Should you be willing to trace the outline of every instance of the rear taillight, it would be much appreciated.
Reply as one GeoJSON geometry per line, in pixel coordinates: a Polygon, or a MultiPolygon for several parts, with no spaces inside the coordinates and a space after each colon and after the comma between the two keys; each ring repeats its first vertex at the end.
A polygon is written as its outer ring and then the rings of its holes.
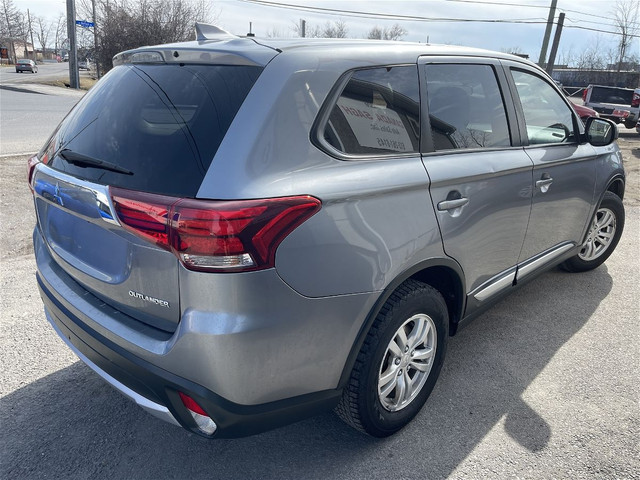
{"type": "Polygon", "coordinates": [[[585,88],[583,91],[582,98],[583,102],[586,102],[587,92],[588,94],[588,88],[585,88]]]}
{"type": "Polygon", "coordinates": [[[33,188],[32,184],[33,176],[35,169],[36,165],[41,162],[40,161],[37,155],[33,155],[28,161],[27,166],[27,178],[29,186],[29,187],[33,193],[33,188]]]}
{"type": "Polygon", "coordinates": [[[640,93],[634,92],[631,105],[633,107],[640,107],[640,93]]]}
{"type": "Polygon", "coordinates": [[[111,187],[111,195],[118,218],[124,227],[139,236],[173,252],[188,269],[202,271],[232,272],[258,270],[273,267],[275,263],[275,253],[278,246],[286,236],[320,209],[321,202],[312,196],[300,196],[253,200],[219,201],[184,199],[130,191],[111,187]]]}

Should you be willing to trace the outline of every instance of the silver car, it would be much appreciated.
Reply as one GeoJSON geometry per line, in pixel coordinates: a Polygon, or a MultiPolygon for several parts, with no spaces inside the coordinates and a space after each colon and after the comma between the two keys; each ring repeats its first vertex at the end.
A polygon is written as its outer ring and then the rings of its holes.
{"type": "Polygon", "coordinates": [[[199,25],[195,42],[139,48],[114,56],[114,67],[75,107],[28,166],[37,217],[34,239],[38,283],[48,320],[67,345],[100,376],[153,415],[209,438],[255,434],[331,408],[354,428],[379,438],[394,434],[423,408],[443,365],[448,338],[478,314],[543,271],[558,265],[575,272],[597,268],[613,252],[624,227],[624,173],[613,122],[591,117],[584,126],[554,82],[538,67],[518,57],[468,48],[378,41],[237,38],[211,26],[199,25]]]}

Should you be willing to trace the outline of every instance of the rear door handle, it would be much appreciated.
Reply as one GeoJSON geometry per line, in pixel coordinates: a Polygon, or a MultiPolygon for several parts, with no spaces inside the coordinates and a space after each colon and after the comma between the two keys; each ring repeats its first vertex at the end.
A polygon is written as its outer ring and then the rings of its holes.
{"type": "Polygon", "coordinates": [[[536,188],[540,189],[542,193],[546,193],[553,182],[553,178],[547,177],[546,178],[542,178],[541,180],[536,181],[536,188]]]}
{"type": "Polygon", "coordinates": [[[465,206],[469,202],[468,198],[462,198],[442,201],[437,204],[438,211],[444,211],[453,210],[465,206]]]}

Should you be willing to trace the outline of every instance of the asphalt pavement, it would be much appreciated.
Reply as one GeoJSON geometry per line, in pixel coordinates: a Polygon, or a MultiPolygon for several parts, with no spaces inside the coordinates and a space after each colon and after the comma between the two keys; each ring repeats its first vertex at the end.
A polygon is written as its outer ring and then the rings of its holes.
{"type": "Polygon", "coordinates": [[[29,191],[24,181],[26,156],[0,157],[0,235],[4,240],[0,282],[0,478],[132,478],[321,479],[558,478],[640,478],[640,336],[639,332],[640,304],[640,207],[628,205],[625,232],[616,251],[604,266],[585,274],[571,274],[558,270],[548,272],[510,296],[451,339],[441,376],[424,409],[408,427],[391,438],[380,440],[361,435],[329,413],[250,438],[208,441],[154,418],[117,393],[74,357],[45,320],[34,277],[35,266],[29,239],[34,221],[29,191]]]}

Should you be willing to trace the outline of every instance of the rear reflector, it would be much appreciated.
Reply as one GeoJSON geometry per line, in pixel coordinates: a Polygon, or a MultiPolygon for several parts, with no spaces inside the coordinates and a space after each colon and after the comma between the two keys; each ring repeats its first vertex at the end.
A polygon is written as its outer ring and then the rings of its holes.
{"type": "Polygon", "coordinates": [[[286,236],[320,209],[322,203],[312,196],[299,196],[254,200],[220,201],[185,199],[131,191],[118,188],[109,187],[117,215],[124,227],[139,236],[173,252],[188,270],[230,272],[257,270],[273,267],[275,263],[275,253],[278,246],[286,236]]]}
{"type": "Polygon", "coordinates": [[[198,404],[195,400],[186,394],[178,392],[181,399],[184,405],[188,410],[195,422],[199,430],[206,435],[213,435],[217,429],[217,425],[215,423],[198,404]]]}

